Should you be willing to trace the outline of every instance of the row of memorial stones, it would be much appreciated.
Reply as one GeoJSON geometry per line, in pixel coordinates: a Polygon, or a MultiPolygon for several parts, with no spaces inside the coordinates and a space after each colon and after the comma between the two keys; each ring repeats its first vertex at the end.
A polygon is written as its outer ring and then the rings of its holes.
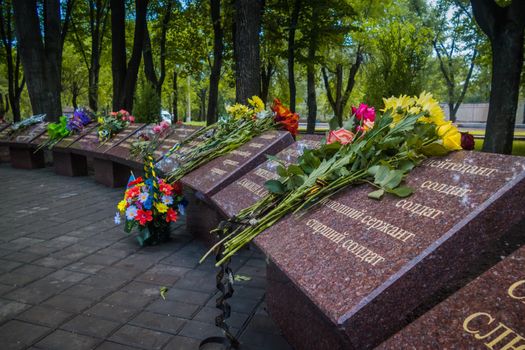
{"type": "MultiPolygon", "coordinates": [[[[299,218],[291,217],[284,219],[256,239],[256,245],[269,256],[267,301],[270,312],[290,342],[298,349],[365,349],[379,346],[384,349],[468,348],[509,349],[525,349],[525,248],[521,248],[447,299],[450,294],[495,261],[488,258],[510,252],[525,242],[524,228],[525,162],[522,158],[473,152],[456,152],[445,158],[427,160],[410,174],[406,183],[416,191],[408,199],[384,198],[381,202],[367,199],[368,189],[363,186],[343,191],[299,218]],[[444,301],[428,311],[439,299],[444,301]]],[[[319,145],[320,137],[306,136],[294,143],[287,133],[272,132],[262,135],[233,152],[210,162],[183,178],[183,183],[194,190],[188,211],[188,229],[197,236],[210,241],[209,230],[221,220],[233,216],[265,195],[264,181],[275,178],[275,162],[265,161],[264,154],[273,154],[286,163],[294,162],[304,149],[319,145]]],[[[123,132],[118,141],[106,146],[103,159],[110,163],[118,158],[133,162],[125,155],[134,139],[131,130],[123,132]]],[[[96,141],[96,133],[87,132],[62,149],[87,149],[83,144],[96,141]]],[[[158,157],[178,141],[168,142],[168,135],[157,153],[158,157]]],[[[166,172],[176,166],[175,162],[165,161],[158,165],[166,172]]]]}

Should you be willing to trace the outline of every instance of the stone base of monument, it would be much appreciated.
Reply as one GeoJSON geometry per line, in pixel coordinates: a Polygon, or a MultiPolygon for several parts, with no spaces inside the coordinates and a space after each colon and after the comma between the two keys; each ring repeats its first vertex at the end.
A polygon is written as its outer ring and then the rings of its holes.
{"type": "Polygon", "coordinates": [[[53,150],[53,161],[54,165],[55,173],[59,175],[72,177],[75,176],[84,176],[88,175],[88,169],[87,160],[86,156],[76,154],[69,152],[65,152],[53,150]]]}
{"type": "MultiPolygon", "coordinates": [[[[332,322],[316,307],[312,303],[306,296],[276,265],[270,261],[267,265],[266,276],[267,281],[266,292],[266,297],[267,309],[269,313],[289,342],[297,349],[333,350],[354,349],[346,340],[344,330],[340,330],[334,326],[332,322]]],[[[235,305],[233,299],[231,304],[235,305]]]]}
{"type": "Polygon", "coordinates": [[[0,146],[0,162],[3,163],[5,162],[6,163],[10,161],[9,152],[9,147],[5,146],[0,146]]]}
{"type": "Polygon", "coordinates": [[[26,169],[32,169],[41,168],[45,167],[45,163],[44,152],[40,150],[36,152],[34,149],[25,147],[24,148],[13,146],[9,146],[9,149],[11,164],[13,168],[26,169]]]}
{"type": "Polygon", "coordinates": [[[93,166],[95,174],[95,180],[100,183],[106,186],[114,188],[126,186],[129,178],[131,169],[127,166],[114,162],[110,160],[98,158],[93,158],[93,166]]]}
{"type": "Polygon", "coordinates": [[[226,217],[220,213],[216,208],[202,197],[191,190],[185,190],[184,195],[189,203],[186,209],[186,219],[187,231],[194,237],[208,246],[212,246],[215,242],[216,236],[210,233],[210,231],[216,228],[221,221],[226,219],[226,217]]]}

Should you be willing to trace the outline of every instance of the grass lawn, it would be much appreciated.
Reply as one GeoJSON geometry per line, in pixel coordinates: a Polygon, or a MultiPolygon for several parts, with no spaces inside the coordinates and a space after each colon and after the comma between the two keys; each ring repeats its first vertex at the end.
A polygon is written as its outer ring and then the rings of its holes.
{"type": "MultiPolygon", "coordinates": [[[[513,143],[513,149],[512,154],[515,155],[521,156],[525,156],[525,141],[523,140],[515,140],[513,143]]],[[[475,149],[480,151],[483,143],[483,139],[475,139],[475,149]]]]}

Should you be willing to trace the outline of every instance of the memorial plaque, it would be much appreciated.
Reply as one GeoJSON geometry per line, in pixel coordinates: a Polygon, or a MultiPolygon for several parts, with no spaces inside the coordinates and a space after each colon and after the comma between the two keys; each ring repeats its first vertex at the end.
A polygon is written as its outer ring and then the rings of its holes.
{"type": "Polygon", "coordinates": [[[273,155],[292,143],[293,139],[289,133],[284,131],[269,131],[251,140],[237,149],[221,157],[215,159],[195,170],[186,176],[181,180],[184,185],[188,186],[208,198],[231,183],[262,162],[266,161],[266,155],[269,154],[273,155]]]}
{"type": "MultiPolygon", "coordinates": [[[[130,153],[133,143],[139,140],[139,135],[144,133],[151,138],[153,137],[153,128],[156,124],[150,124],[141,129],[140,131],[135,133],[116,146],[107,151],[106,154],[109,158],[113,157],[117,158],[119,162],[132,166],[138,166],[142,168],[143,159],[132,157],[130,153]]],[[[185,126],[178,126],[171,129],[172,130],[167,130],[160,138],[158,148],[161,149],[166,139],[182,141],[186,137],[194,132],[195,128],[188,128],[185,126]]],[[[170,142],[168,143],[174,145],[170,142]]]]}
{"type": "Polygon", "coordinates": [[[90,123],[84,127],[80,133],[78,133],[72,134],[64,138],[54,145],[53,149],[66,149],[78,140],[82,138],[86,135],[90,133],[95,129],[95,131],[98,127],[98,123],[90,123]]]}
{"type": "MultiPolygon", "coordinates": [[[[178,143],[175,138],[168,138],[160,150],[160,152],[155,154],[158,160],[155,166],[163,173],[168,173],[172,171],[174,167],[178,165],[181,160],[185,156],[193,149],[207,139],[204,135],[201,135],[186,143],[181,147],[173,154],[166,158],[163,157],[174,145],[178,143]]],[[[185,139],[189,137],[199,129],[193,132],[187,131],[182,131],[177,135],[173,135],[185,139]]]]}
{"type": "Polygon", "coordinates": [[[175,127],[172,132],[165,138],[160,146],[155,150],[154,155],[154,159],[158,160],[175,145],[180,142],[187,138],[194,133],[198,131],[202,127],[183,125],[175,127]]]}
{"type": "Polygon", "coordinates": [[[7,128],[12,124],[6,122],[4,123],[0,123],[0,132],[7,128]]]}
{"type": "MultiPolygon", "coordinates": [[[[269,193],[265,188],[264,185],[267,180],[278,178],[276,171],[277,163],[271,160],[268,160],[236,180],[231,184],[214,195],[211,199],[216,205],[227,217],[231,217],[235,215],[241,210],[254,204],[269,193]]],[[[310,149],[319,147],[324,136],[320,135],[304,135],[298,140],[283,150],[276,154],[276,157],[287,164],[294,163],[305,149],[310,149]]]]}
{"type": "Polygon", "coordinates": [[[499,263],[404,329],[379,346],[380,350],[395,349],[473,349],[514,350],[525,349],[525,247],[523,247],[499,263]]]}
{"type": "Polygon", "coordinates": [[[146,124],[138,123],[134,123],[125,128],[108,141],[104,142],[99,142],[98,135],[98,128],[94,128],[83,137],[82,137],[68,147],[75,153],[94,155],[100,155],[104,153],[108,150],[117,145],[121,142],[126,138],[142,128],[146,124]]]}
{"type": "Polygon", "coordinates": [[[41,135],[47,131],[48,122],[42,122],[40,123],[34,124],[27,127],[22,130],[18,130],[11,134],[12,135],[8,134],[13,130],[10,128],[6,128],[0,132],[0,142],[6,144],[12,145],[16,144],[19,147],[29,147],[31,142],[41,135]]]}
{"type": "Polygon", "coordinates": [[[300,217],[291,216],[284,219],[257,237],[255,243],[269,256],[267,301],[270,312],[292,345],[300,349],[368,349],[376,346],[400,329],[406,322],[407,315],[422,305],[439,291],[458,282],[502,236],[509,234],[525,217],[525,208],[522,202],[525,195],[525,158],[483,153],[462,151],[452,153],[446,157],[426,160],[407,177],[406,183],[416,191],[412,196],[402,199],[388,196],[377,202],[366,196],[373,189],[365,185],[344,190],[300,217]]]}

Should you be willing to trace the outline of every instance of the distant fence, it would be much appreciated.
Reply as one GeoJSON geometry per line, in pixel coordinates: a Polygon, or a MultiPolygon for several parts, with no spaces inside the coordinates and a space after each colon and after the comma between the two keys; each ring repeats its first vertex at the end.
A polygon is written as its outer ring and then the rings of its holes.
{"type": "MultiPolygon", "coordinates": [[[[461,104],[456,114],[457,122],[472,123],[485,123],[487,120],[489,105],[489,103],[465,103],[461,104]]],[[[521,124],[525,123],[525,101],[519,101],[516,116],[516,124],[521,124]]],[[[444,110],[447,117],[449,117],[449,109],[447,104],[440,104],[444,110]]]]}

